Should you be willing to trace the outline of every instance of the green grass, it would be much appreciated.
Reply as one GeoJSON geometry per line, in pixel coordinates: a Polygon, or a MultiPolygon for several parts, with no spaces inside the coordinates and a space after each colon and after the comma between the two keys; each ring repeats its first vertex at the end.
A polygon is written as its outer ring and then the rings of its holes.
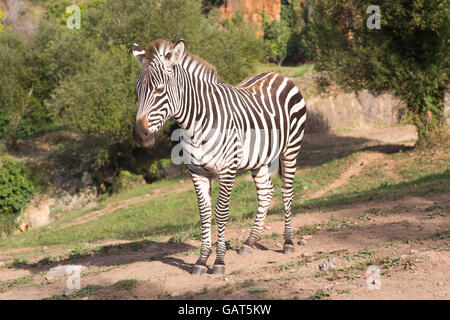
{"type": "Polygon", "coordinates": [[[268,292],[268,289],[264,288],[253,288],[248,291],[251,294],[260,294],[268,292]]]}
{"type": "Polygon", "coordinates": [[[87,286],[71,294],[66,296],[60,295],[54,295],[48,298],[42,300],[69,300],[74,298],[83,297],[96,293],[98,291],[103,288],[103,286],[97,285],[87,285],[87,286]]]}
{"type": "Polygon", "coordinates": [[[245,288],[250,287],[255,285],[256,283],[255,281],[250,279],[248,279],[244,280],[241,284],[240,282],[240,287],[243,288],[245,288]]]}
{"type": "Polygon", "coordinates": [[[314,300],[319,300],[330,296],[330,292],[329,291],[325,291],[320,289],[321,290],[318,290],[311,296],[307,299],[314,300]]]}
{"type": "Polygon", "coordinates": [[[4,292],[12,288],[22,286],[31,283],[33,280],[33,276],[31,275],[27,275],[21,277],[4,281],[1,281],[0,279],[0,293],[4,292]]]}
{"type": "Polygon", "coordinates": [[[120,290],[125,290],[129,291],[133,289],[138,285],[139,281],[135,279],[124,279],[126,280],[122,280],[118,281],[113,285],[115,289],[120,290]]]}
{"type": "MultiPolygon", "coordinates": [[[[52,245],[52,252],[58,248],[69,248],[74,251],[72,258],[85,254],[84,244],[108,240],[132,240],[160,241],[161,237],[169,236],[173,242],[183,242],[189,239],[199,239],[201,229],[198,214],[197,200],[194,189],[190,188],[186,191],[155,198],[119,209],[99,219],[94,219],[82,224],[63,227],[76,218],[93,211],[94,209],[70,212],[60,219],[46,226],[0,239],[0,249],[52,245]]],[[[449,156],[445,154],[441,158],[423,160],[412,152],[399,152],[388,156],[396,161],[393,169],[399,176],[398,181],[393,181],[391,177],[380,169],[382,161],[369,165],[347,183],[336,189],[334,194],[327,194],[317,199],[303,200],[305,195],[328,185],[340,177],[343,172],[357,160],[356,154],[344,155],[316,166],[302,169],[294,178],[295,196],[293,206],[293,214],[316,211],[325,211],[344,207],[355,204],[397,199],[412,195],[417,196],[430,195],[436,193],[450,192],[450,181],[449,156]],[[416,162],[426,167],[418,168],[416,162]],[[417,175],[410,174],[417,169],[417,175]]],[[[230,200],[229,227],[252,225],[257,206],[257,199],[253,182],[246,179],[245,175],[238,175],[230,200]]],[[[159,187],[176,188],[179,178],[175,178],[156,182],[150,185],[139,185],[131,190],[124,191],[105,200],[97,206],[101,207],[146,194],[159,187]]],[[[331,231],[352,225],[355,221],[335,219],[322,226],[315,224],[303,227],[297,234],[314,234],[321,226],[331,231]]],[[[370,215],[401,214],[408,211],[409,207],[399,206],[383,211],[372,209],[364,213],[359,219],[370,219],[370,215]]],[[[275,189],[274,198],[281,198],[281,180],[275,174],[272,178],[275,189]]],[[[269,212],[269,214],[284,214],[281,200],[269,212]]],[[[218,186],[214,180],[212,190],[213,207],[217,200],[218,186]]],[[[442,213],[446,208],[429,208],[430,218],[438,216],[437,209],[442,213]]],[[[277,238],[276,233],[263,236],[267,238],[277,238]]],[[[119,250],[120,248],[110,248],[105,247],[97,250],[119,250]]],[[[42,256],[47,256],[48,252],[41,252],[42,256]]],[[[43,260],[42,265],[51,262],[43,260]]],[[[16,261],[17,267],[21,261],[16,261]]]]}
{"type": "Polygon", "coordinates": [[[232,270],[234,271],[230,272],[230,275],[236,275],[240,274],[244,272],[245,271],[241,268],[242,269],[232,270]]]}
{"type": "Polygon", "coordinates": [[[378,185],[373,186],[369,189],[361,191],[349,191],[345,193],[340,193],[322,197],[318,199],[312,199],[293,205],[293,212],[298,213],[308,212],[322,210],[324,211],[346,207],[350,205],[366,203],[374,201],[396,200],[408,196],[427,196],[439,193],[445,193],[450,192],[450,169],[443,172],[435,173],[421,177],[411,181],[405,181],[392,184],[386,184],[382,183],[378,185]]]}

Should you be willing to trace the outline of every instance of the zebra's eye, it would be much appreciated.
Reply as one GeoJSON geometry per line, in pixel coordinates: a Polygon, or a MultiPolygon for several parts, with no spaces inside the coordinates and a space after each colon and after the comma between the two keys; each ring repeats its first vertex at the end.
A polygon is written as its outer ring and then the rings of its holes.
{"type": "Polygon", "coordinates": [[[155,88],[154,91],[155,93],[160,94],[164,92],[164,86],[160,86],[162,87],[155,88]]]}

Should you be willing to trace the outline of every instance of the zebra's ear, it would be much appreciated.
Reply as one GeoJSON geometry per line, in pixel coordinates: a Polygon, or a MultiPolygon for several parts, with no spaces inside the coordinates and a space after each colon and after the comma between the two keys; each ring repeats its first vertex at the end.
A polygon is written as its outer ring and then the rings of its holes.
{"type": "Polygon", "coordinates": [[[132,48],[133,54],[140,63],[145,66],[146,63],[144,62],[145,50],[143,50],[140,46],[135,43],[132,48]]]}
{"type": "Polygon", "coordinates": [[[185,44],[184,40],[179,40],[176,44],[173,50],[166,55],[166,60],[168,63],[168,67],[172,67],[180,62],[184,54],[185,50],[185,44]]]}

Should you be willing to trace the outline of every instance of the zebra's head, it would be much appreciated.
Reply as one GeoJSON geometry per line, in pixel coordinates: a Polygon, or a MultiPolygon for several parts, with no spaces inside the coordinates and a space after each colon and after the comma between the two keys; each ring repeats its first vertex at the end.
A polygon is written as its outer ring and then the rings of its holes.
{"type": "Polygon", "coordinates": [[[185,44],[183,40],[178,41],[175,45],[162,40],[157,40],[149,45],[146,51],[136,44],[133,47],[133,54],[143,67],[140,77],[136,84],[136,91],[139,104],[136,120],[133,132],[133,137],[137,146],[142,147],[149,147],[154,144],[156,135],[158,131],[170,117],[176,113],[179,107],[180,101],[180,96],[177,81],[175,76],[177,65],[183,57],[185,50],[185,44]]]}

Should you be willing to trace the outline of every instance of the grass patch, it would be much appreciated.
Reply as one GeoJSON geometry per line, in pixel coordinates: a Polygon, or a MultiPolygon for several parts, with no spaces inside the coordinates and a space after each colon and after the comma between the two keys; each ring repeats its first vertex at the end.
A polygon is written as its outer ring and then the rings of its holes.
{"type": "Polygon", "coordinates": [[[225,290],[225,295],[233,294],[232,293],[236,290],[232,287],[229,288],[225,290]]]}
{"type": "Polygon", "coordinates": [[[283,264],[281,268],[285,270],[290,270],[296,266],[296,263],[294,262],[288,262],[290,263],[283,264]]]}
{"type": "Polygon", "coordinates": [[[70,300],[74,298],[85,297],[93,294],[103,288],[103,286],[97,285],[87,285],[87,286],[78,291],[73,293],[69,295],[54,295],[49,298],[42,299],[45,300],[70,300]]]}
{"type": "Polygon", "coordinates": [[[0,292],[2,293],[14,287],[16,287],[28,284],[33,281],[33,276],[31,275],[27,275],[14,279],[7,280],[5,281],[1,281],[0,279],[0,292]]]}
{"type": "Polygon", "coordinates": [[[240,274],[244,272],[244,269],[241,268],[241,269],[234,270],[230,272],[230,275],[236,275],[240,274]]]}
{"type": "Polygon", "coordinates": [[[326,297],[329,297],[331,293],[330,292],[325,290],[326,291],[319,289],[321,290],[317,290],[313,295],[308,298],[310,300],[318,300],[322,299],[326,297]]]}
{"type": "Polygon", "coordinates": [[[115,289],[120,290],[125,290],[129,291],[133,289],[138,285],[139,281],[135,279],[124,279],[126,280],[122,280],[118,281],[113,285],[115,289]]]}
{"type": "Polygon", "coordinates": [[[331,231],[337,231],[343,228],[349,227],[350,226],[355,225],[356,221],[352,218],[338,218],[331,216],[329,221],[321,223],[314,223],[310,225],[301,226],[296,232],[295,234],[300,236],[305,235],[310,235],[317,234],[320,230],[331,231]]]}
{"type": "MultiPolygon", "coordinates": [[[[183,242],[189,239],[199,239],[201,230],[198,214],[197,197],[192,189],[158,198],[152,198],[140,203],[116,210],[100,219],[94,219],[82,224],[63,227],[74,219],[92,211],[93,209],[76,211],[68,213],[62,218],[46,226],[0,239],[0,249],[40,246],[65,247],[78,248],[71,252],[69,259],[80,259],[87,256],[106,254],[114,254],[122,250],[140,250],[145,243],[133,242],[129,245],[107,246],[91,249],[84,249],[84,244],[107,240],[134,240],[159,241],[164,237],[169,236],[172,242],[183,242]]],[[[366,167],[347,184],[335,190],[335,194],[328,194],[320,198],[303,201],[304,195],[327,186],[340,177],[343,172],[357,160],[357,156],[353,154],[341,156],[316,166],[303,169],[294,179],[295,197],[292,210],[293,214],[342,208],[351,205],[376,201],[394,200],[407,196],[423,196],[438,193],[450,192],[450,174],[448,157],[447,153],[440,159],[423,160],[411,152],[400,152],[389,156],[397,162],[392,170],[400,176],[400,181],[392,181],[389,175],[382,172],[383,167],[378,163],[366,167]],[[410,174],[421,165],[427,167],[419,169],[416,175],[410,174]]],[[[229,227],[245,225],[252,225],[257,207],[253,181],[248,181],[243,174],[236,178],[230,201],[229,227]]],[[[112,196],[100,204],[101,207],[150,192],[158,187],[176,188],[180,178],[175,178],[159,181],[150,185],[140,185],[132,190],[127,190],[112,196]]],[[[354,225],[354,220],[334,218],[325,224],[314,224],[300,228],[297,235],[315,234],[321,229],[333,231],[354,225]]],[[[410,210],[405,206],[397,206],[386,210],[368,209],[359,219],[370,219],[370,215],[401,214],[410,210]]],[[[274,197],[281,199],[281,182],[279,177],[273,175],[272,179],[275,189],[274,197]]],[[[438,208],[436,205],[426,218],[434,218],[446,213],[442,206],[438,208]]],[[[283,212],[283,206],[280,200],[268,214],[279,214],[283,212]]],[[[217,181],[212,186],[213,207],[217,200],[218,190],[217,181]]],[[[276,240],[280,235],[273,233],[263,237],[276,240]]],[[[21,262],[17,261],[14,266],[19,267],[21,262]]],[[[41,263],[51,263],[50,259],[41,263]]],[[[230,241],[229,248],[234,247],[230,241]]]]}
{"type": "Polygon", "coordinates": [[[250,279],[248,279],[244,280],[241,284],[240,282],[240,287],[243,288],[245,288],[250,287],[255,285],[256,283],[255,281],[250,279]]]}
{"type": "Polygon", "coordinates": [[[318,199],[313,199],[305,201],[301,204],[293,205],[293,210],[296,214],[301,213],[315,211],[324,211],[348,207],[348,206],[361,203],[366,203],[374,201],[396,200],[408,196],[425,196],[435,194],[450,192],[450,169],[440,173],[436,173],[416,179],[412,181],[402,182],[387,185],[383,184],[376,186],[371,189],[363,191],[353,191],[342,194],[336,194],[322,197],[318,199]]]}
{"type": "Polygon", "coordinates": [[[268,289],[264,288],[253,288],[248,291],[251,294],[260,294],[268,292],[268,289]]]}

